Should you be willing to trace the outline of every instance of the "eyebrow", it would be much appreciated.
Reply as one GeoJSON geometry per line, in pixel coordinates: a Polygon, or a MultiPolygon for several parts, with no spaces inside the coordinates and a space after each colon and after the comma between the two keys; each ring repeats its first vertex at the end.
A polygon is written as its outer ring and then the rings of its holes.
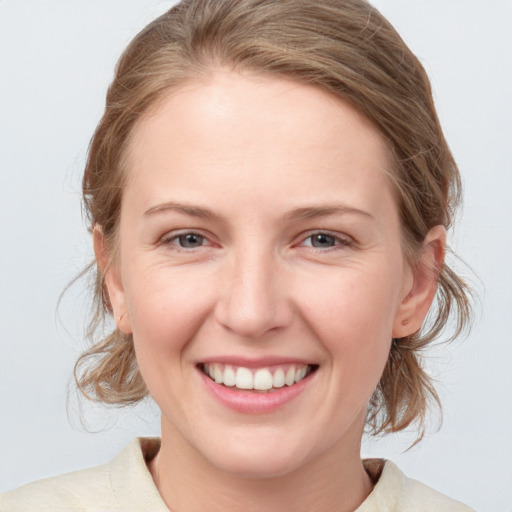
{"type": "MultiPolygon", "coordinates": [[[[341,204],[327,204],[319,206],[302,207],[291,210],[284,215],[285,221],[295,221],[312,219],[337,215],[360,215],[374,220],[373,215],[366,211],[356,208],[341,204]]],[[[151,215],[167,211],[174,211],[188,216],[212,220],[224,221],[224,219],[210,210],[202,207],[174,202],[167,202],[150,207],[143,215],[151,215]]]]}
{"type": "Polygon", "coordinates": [[[336,215],[345,215],[349,214],[354,215],[360,215],[372,219],[374,219],[373,215],[366,211],[345,205],[339,204],[331,204],[333,205],[328,205],[305,207],[298,208],[288,212],[285,216],[285,220],[304,220],[336,215]]]}
{"type": "Polygon", "coordinates": [[[159,204],[152,207],[147,210],[143,215],[150,215],[167,211],[173,211],[187,215],[193,217],[203,218],[211,220],[216,220],[221,218],[217,215],[211,211],[205,208],[173,202],[167,202],[165,203],[159,204]]]}

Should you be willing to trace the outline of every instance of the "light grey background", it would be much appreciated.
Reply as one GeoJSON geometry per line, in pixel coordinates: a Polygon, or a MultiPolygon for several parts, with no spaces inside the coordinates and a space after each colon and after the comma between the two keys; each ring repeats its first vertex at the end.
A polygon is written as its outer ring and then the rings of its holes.
{"type": "MultiPolygon", "coordinates": [[[[158,434],[158,413],[150,403],[122,412],[83,406],[91,434],[80,426],[80,412],[72,391],[67,411],[67,394],[74,362],[81,348],[86,291],[82,281],[65,294],[58,319],[55,308],[62,289],[92,256],[80,209],[80,178],[89,139],[102,112],[106,88],[112,76],[114,63],[127,42],[140,28],[171,5],[167,0],[0,0],[0,454],[0,491],[35,479],[105,462],[135,435],[158,434]]],[[[374,2],[390,20],[424,63],[431,76],[442,123],[465,180],[465,209],[451,241],[462,258],[472,267],[482,282],[475,281],[481,304],[474,329],[466,341],[434,349],[428,364],[438,379],[445,410],[443,427],[411,450],[403,453],[413,437],[407,434],[364,443],[364,454],[391,457],[405,472],[483,512],[512,511],[512,226],[512,2],[508,0],[378,0],[374,2]]]]}

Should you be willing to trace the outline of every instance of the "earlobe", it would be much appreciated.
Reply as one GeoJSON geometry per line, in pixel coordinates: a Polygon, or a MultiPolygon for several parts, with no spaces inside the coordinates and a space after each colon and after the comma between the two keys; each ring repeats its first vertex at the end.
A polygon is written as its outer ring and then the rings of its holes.
{"type": "Polygon", "coordinates": [[[439,225],[432,228],[425,238],[419,259],[415,267],[412,271],[412,282],[406,292],[395,317],[392,337],[397,338],[402,338],[418,331],[421,327],[436,294],[439,275],[444,262],[446,247],[446,231],[443,226],[439,225]]]}
{"type": "Polygon", "coordinates": [[[104,277],[103,282],[104,290],[108,297],[112,314],[119,330],[126,334],[132,333],[129,317],[127,310],[125,293],[118,265],[110,253],[101,226],[95,224],[93,231],[93,243],[96,260],[100,272],[104,277]]]}

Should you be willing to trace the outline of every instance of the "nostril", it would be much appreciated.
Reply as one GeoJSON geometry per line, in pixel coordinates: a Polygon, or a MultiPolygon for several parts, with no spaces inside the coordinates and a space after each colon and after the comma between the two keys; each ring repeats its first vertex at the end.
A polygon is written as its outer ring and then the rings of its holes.
{"type": "Polygon", "coordinates": [[[281,328],[289,324],[292,316],[285,296],[288,288],[283,281],[283,273],[278,271],[278,264],[268,252],[261,249],[262,242],[248,247],[245,243],[244,250],[233,254],[230,267],[219,277],[222,281],[217,303],[215,307],[216,320],[225,328],[243,337],[257,339],[269,331],[281,328]]]}
{"type": "Polygon", "coordinates": [[[253,302],[246,300],[236,300],[233,296],[227,304],[220,304],[216,311],[216,320],[227,330],[247,339],[258,339],[271,331],[275,331],[284,328],[290,324],[293,316],[291,311],[286,304],[281,304],[277,301],[269,301],[266,304],[253,302]]]}

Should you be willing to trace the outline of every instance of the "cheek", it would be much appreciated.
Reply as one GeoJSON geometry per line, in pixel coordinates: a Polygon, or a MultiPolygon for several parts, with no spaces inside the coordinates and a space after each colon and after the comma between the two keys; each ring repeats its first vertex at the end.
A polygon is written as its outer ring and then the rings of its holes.
{"type": "Polygon", "coordinates": [[[182,271],[174,269],[149,268],[145,271],[132,272],[130,276],[135,276],[126,286],[128,313],[130,318],[136,352],[142,370],[145,365],[157,368],[160,364],[168,360],[165,356],[172,356],[172,360],[179,363],[177,356],[187,345],[199,328],[206,313],[208,300],[208,295],[201,292],[197,278],[186,279],[182,271]]]}
{"type": "Polygon", "coordinates": [[[135,352],[138,366],[150,394],[162,411],[179,411],[183,405],[179,397],[186,395],[189,370],[187,373],[187,349],[191,340],[195,338],[205,317],[207,296],[190,283],[200,283],[192,279],[183,281],[183,272],[166,270],[160,268],[131,274],[138,277],[127,286],[128,307],[132,328],[135,352]]]}
{"type": "Polygon", "coordinates": [[[299,294],[302,298],[302,309],[306,316],[310,317],[312,322],[325,327],[326,331],[337,332],[345,332],[347,336],[346,343],[355,343],[359,340],[370,340],[376,337],[390,337],[394,318],[398,308],[400,287],[384,273],[374,272],[362,272],[357,270],[344,269],[332,273],[327,286],[318,287],[314,280],[304,282],[302,290],[299,294]]]}
{"type": "Polygon", "coordinates": [[[338,378],[351,383],[362,383],[361,389],[366,389],[366,393],[373,391],[374,386],[379,380],[388,356],[391,343],[393,323],[398,306],[400,290],[396,283],[388,277],[393,273],[352,271],[344,270],[333,274],[328,287],[321,290],[312,284],[304,288],[301,296],[305,298],[300,308],[310,328],[330,355],[333,369],[338,378]]]}

